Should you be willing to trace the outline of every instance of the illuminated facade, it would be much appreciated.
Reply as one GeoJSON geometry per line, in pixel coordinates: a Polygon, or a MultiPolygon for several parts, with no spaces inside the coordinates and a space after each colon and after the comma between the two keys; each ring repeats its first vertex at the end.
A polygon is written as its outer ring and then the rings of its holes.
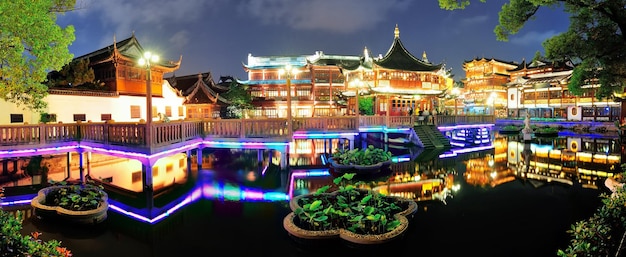
{"type": "Polygon", "coordinates": [[[217,84],[215,83],[210,72],[194,75],[180,76],[173,76],[166,79],[173,87],[180,91],[185,98],[183,103],[186,108],[186,119],[196,119],[219,118],[222,106],[227,106],[230,102],[219,95],[228,90],[228,86],[233,80],[229,77],[221,77],[217,84]]]}
{"type": "Polygon", "coordinates": [[[443,64],[434,64],[429,61],[425,51],[422,55],[422,59],[418,59],[405,48],[400,38],[400,32],[397,25],[394,30],[394,38],[391,46],[384,56],[371,57],[366,47],[360,66],[344,66],[344,72],[348,79],[347,87],[353,91],[358,90],[360,94],[375,98],[374,113],[379,115],[406,116],[411,109],[417,114],[419,110],[442,111],[443,105],[438,102],[439,97],[447,89],[453,86],[453,80],[443,64]]]}
{"type": "Polygon", "coordinates": [[[502,118],[507,117],[506,85],[510,80],[509,70],[518,67],[517,63],[508,62],[496,59],[489,59],[481,58],[463,62],[463,69],[466,75],[462,81],[464,85],[463,93],[459,98],[463,99],[464,109],[462,113],[469,114],[494,114],[498,118],[502,118]]]}
{"type": "Polygon", "coordinates": [[[313,55],[289,56],[270,56],[260,57],[248,55],[248,63],[243,66],[248,75],[248,80],[238,82],[248,85],[248,89],[253,98],[254,109],[249,112],[250,117],[281,118],[287,117],[287,94],[288,80],[291,93],[292,117],[308,117],[345,115],[345,102],[342,98],[341,92],[345,89],[344,77],[341,73],[338,63],[345,62],[358,62],[358,56],[332,56],[326,55],[322,52],[317,52],[313,55]],[[288,66],[292,67],[291,74],[284,74],[284,69],[288,66]]]}
{"type": "MultiPolygon", "coordinates": [[[[136,122],[147,119],[146,114],[147,70],[136,62],[142,57],[144,50],[134,35],[117,43],[114,39],[113,44],[85,55],[73,59],[80,60],[88,59],[90,67],[94,70],[95,79],[104,85],[105,90],[89,90],[73,88],[49,88],[49,94],[44,100],[49,106],[43,111],[48,114],[53,121],[69,123],[80,121],[104,121],[113,120],[117,121],[136,122]]],[[[176,62],[168,61],[161,61],[154,63],[151,67],[151,82],[153,101],[152,112],[153,120],[160,113],[169,115],[170,119],[184,118],[183,98],[168,82],[163,80],[163,74],[177,70],[181,61],[176,62]]],[[[31,111],[4,101],[0,101],[0,109],[5,110],[7,115],[0,115],[0,124],[20,124],[24,123],[37,124],[40,119],[39,113],[31,111]]]]}
{"type": "Polygon", "coordinates": [[[593,84],[583,86],[583,96],[574,96],[568,89],[568,85],[573,69],[572,63],[560,62],[549,62],[534,61],[528,64],[524,61],[517,68],[509,70],[511,77],[507,94],[509,113],[509,117],[524,117],[529,112],[531,117],[544,118],[551,118],[566,121],[574,120],[601,121],[615,121],[620,119],[620,103],[606,99],[598,100],[594,95],[601,85],[593,84]]]}
{"type": "Polygon", "coordinates": [[[292,95],[292,109],[293,117],[311,117],[355,114],[356,106],[355,96],[358,89],[360,97],[375,97],[374,113],[382,115],[407,115],[410,108],[417,110],[439,108],[437,97],[454,84],[452,79],[442,64],[433,64],[429,62],[424,51],[422,59],[415,58],[404,46],[400,40],[398,27],[396,26],[392,45],[385,55],[373,58],[366,47],[362,56],[338,55],[326,55],[321,50],[312,55],[290,56],[269,56],[261,57],[249,55],[244,68],[248,75],[248,80],[239,82],[249,85],[250,94],[255,98],[253,104],[256,108],[252,112],[252,117],[286,117],[287,93],[287,76],[280,71],[289,65],[297,70],[289,78],[292,95]]]}

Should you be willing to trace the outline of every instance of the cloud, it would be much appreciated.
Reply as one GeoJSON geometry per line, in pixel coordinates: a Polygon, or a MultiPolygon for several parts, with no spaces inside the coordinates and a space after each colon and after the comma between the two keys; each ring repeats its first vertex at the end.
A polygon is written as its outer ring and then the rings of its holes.
{"type": "Polygon", "coordinates": [[[553,30],[543,32],[531,31],[521,36],[514,36],[509,39],[509,43],[510,42],[514,44],[527,46],[530,45],[534,45],[539,44],[539,45],[547,39],[559,34],[553,30]]]}
{"type": "Polygon", "coordinates": [[[375,25],[388,19],[389,14],[394,11],[405,11],[412,1],[408,0],[388,0],[384,1],[376,0],[311,0],[305,1],[283,0],[249,0],[241,3],[238,9],[242,12],[251,17],[259,19],[264,24],[283,24],[294,29],[319,30],[341,33],[349,33],[361,30],[375,25]]]}
{"type": "Polygon", "coordinates": [[[475,16],[467,18],[462,19],[460,20],[460,24],[465,27],[468,27],[477,26],[480,24],[482,24],[488,21],[489,17],[488,15],[478,15],[480,16],[475,16]]]}
{"type": "MultiPolygon", "coordinates": [[[[135,31],[140,31],[150,27],[160,28],[165,24],[172,24],[189,23],[197,21],[212,11],[218,11],[214,7],[228,0],[130,0],[78,0],[77,5],[78,11],[67,13],[70,15],[78,15],[82,22],[90,22],[90,20],[99,20],[103,28],[108,32],[119,36],[125,37],[135,31]]],[[[107,35],[101,40],[110,44],[112,37],[107,35]]],[[[184,34],[181,34],[179,39],[183,39],[184,34]]]]}
{"type": "Polygon", "coordinates": [[[181,48],[187,45],[190,40],[190,37],[189,32],[185,30],[182,30],[175,33],[175,34],[170,37],[169,41],[172,47],[177,48],[181,48]]]}

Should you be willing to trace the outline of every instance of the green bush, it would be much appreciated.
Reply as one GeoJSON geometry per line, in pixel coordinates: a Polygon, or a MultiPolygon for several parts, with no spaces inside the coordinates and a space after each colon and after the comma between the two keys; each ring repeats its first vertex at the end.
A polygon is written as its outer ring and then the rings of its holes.
{"type": "MultiPolygon", "coordinates": [[[[67,257],[71,256],[71,252],[65,248],[61,247],[61,243],[56,240],[43,241],[39,238],[40,232],[34,232],[25,236],[21,234],[23,216],[21,212],[17,211],[15,217],[13,214],[3,211],[0,207],[0,256],[5,257],[20,257],[24,256],[39,257],[67,257]]],[[[0,203],[4,195],[3,192],[3,188],[0,187],[0,203]]]]}
{"type": "MultiPolygon", "coordinates": [[[[565,250],[559,249],[556,254],[561,257],[585,257],[608,256],[624,256],[621,252],[626,238],[626,191],[622,188],[618,188],[615,195],[609,195],[605,193],[601,194],[602,200],[602,204],[594,214],[593,216],[586,220],[579,221],[572,225],[570,230],[566,231],[571,235],[570,243],[565,250]]],[[[626,171],[613,177],[619,182],[624,183],[626,176],[626,171]]],[[[622,170],[626,170],[626,164],[622,164],[622,170]]]]}

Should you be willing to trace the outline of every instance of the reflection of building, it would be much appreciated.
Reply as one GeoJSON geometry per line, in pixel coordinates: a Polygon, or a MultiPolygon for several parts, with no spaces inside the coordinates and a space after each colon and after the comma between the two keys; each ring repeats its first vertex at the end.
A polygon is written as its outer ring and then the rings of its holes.
{"type": "Polygon", "coordinates": [[[509,142],[507,151],[508,153],[508,162],[512,167],[516,167],[516,172],[519,177],[550,182],[557,182],[571,185],[575,183],[580,183],[583,187],[598,188],[599,180],[612,176],[616,173],[621,172],[620,163],[621,156],[619,144],[615,141],[611,139],[587,138],[583,138],[567,137],[566,148],[556,148],[551,145],[526,144],[518,142],[509,142]]]}

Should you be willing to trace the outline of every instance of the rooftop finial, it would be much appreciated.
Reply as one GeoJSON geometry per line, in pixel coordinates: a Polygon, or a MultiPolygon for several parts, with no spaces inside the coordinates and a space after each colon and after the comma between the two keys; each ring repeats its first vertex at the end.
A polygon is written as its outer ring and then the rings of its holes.
{"type": "Polygon", "coordinates": [[[422,60],[426,62],[428,62],[428,60],[426,52],[424,51],[422,56],[422,60]]]}
{"type": "Polygon", "coordinates": [[[394,36],[395,38],[399,38],[399,36],[400,32],[397,23],[394,30],[394,36]]]}

